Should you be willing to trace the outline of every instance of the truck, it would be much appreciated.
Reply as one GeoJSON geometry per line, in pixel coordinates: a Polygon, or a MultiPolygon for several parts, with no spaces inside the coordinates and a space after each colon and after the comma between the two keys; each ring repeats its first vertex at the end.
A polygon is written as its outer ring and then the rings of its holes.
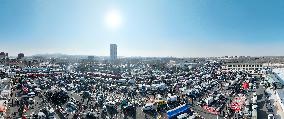
{"type": "Polygon", "coordinates": [[[125,79],[118,79],[120,80],[116,80],[116,82],[122,84],[124,84],[128,81],[125,79]]]}
{"type": "Polygon", "coordinates": [[[252,111],[252,115],[251,119],[257,119],[257,109],[253,109],[252,111]]]}

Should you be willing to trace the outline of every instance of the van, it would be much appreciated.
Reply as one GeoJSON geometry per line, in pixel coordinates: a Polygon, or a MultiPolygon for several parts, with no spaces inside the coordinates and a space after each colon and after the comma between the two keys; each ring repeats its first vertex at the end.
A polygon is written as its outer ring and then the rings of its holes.
{"type": "Polygon", "coordinates": [[[273,114],[269,114],[268,117],[268,119],[275,119],[273,114]]]}
{"type": "Polygon", "coordinates": [[[184,113],[182,114],[178,116],[177,115],[177,119],[186,119],[190,116],[188,115],[190,114],[184,113]]]}
{"type": "Polygon", "coordinates": [[[144,107],[143,105],[142,111],[152,111],[157,109],[157,105],[153,103],[147,103],[144,107]]]}
{"type": "Polygon", "coordinates": [[[31,92],[26,95],[29,97],[35,97],[35,93],[33,92],[31,92]]]}
{"type": "Polygon", "coordinates": [[[177,101],[177,96],[175,95],[174,96],[170,96],[166,99],[168,100],[166,101],[173,102],[177,101]]]}
{"type": "Polygon", "coordinates": [[[34,104],[34,100],[31,98],[29,98],[29,102],[30,104],[34,104]]]}
{"type": "Polygon", "coordinates": [[[106,102],[105,105],[109,107],[115,107],[115,102],[109,101],[111,102],[106,102]]]}

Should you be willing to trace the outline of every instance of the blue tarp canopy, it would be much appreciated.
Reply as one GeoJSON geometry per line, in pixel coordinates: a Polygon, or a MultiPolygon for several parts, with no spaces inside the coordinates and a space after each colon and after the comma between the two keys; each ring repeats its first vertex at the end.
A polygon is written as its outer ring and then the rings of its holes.
{"type": "Polygon", "coordinates": [[[168,118],[170,119],[174,119],[179,115],[184,113],[188,113],[190,110],[189,111],[190,107],[190,106],[185,104],[183,105],[182,105],[178,107],[171,110],[167,111],[168,118]]]}

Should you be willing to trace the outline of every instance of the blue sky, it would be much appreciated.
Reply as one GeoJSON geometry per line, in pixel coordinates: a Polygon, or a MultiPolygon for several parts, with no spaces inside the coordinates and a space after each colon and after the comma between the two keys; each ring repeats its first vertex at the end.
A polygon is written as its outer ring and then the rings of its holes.
{"type": "Polygon", "coordinates": [[[284,55],[282,43],[284,43],[284,0],[0,0],[0,42],[1,51],[9,52],[12,56],[20,52],[30,55],[42,53],[57,53],[76,54],[106,56],[109,55],[109,43],[115,43],[118,45],[118,55],[123,56],[170,56],[185,57],[208,56],[243,55],[259,56],[270,55],[284,55]],[[115,10],[119,12],[122,19],[122,23],[118,29],[110,29],[105,23],[105,16],[111,10],[115,10]]]}

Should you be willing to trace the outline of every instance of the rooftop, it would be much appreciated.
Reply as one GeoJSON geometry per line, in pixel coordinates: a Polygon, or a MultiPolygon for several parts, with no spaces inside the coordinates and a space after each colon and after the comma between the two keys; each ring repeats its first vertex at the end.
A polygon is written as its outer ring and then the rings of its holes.
{"type": "Polygon", "coordinates": [[[284,68],[277,68],[273,69],[273,72],[278,76],[277,79],[281,82],[282,82],[283,85],[284,83],[284,68]]]}

